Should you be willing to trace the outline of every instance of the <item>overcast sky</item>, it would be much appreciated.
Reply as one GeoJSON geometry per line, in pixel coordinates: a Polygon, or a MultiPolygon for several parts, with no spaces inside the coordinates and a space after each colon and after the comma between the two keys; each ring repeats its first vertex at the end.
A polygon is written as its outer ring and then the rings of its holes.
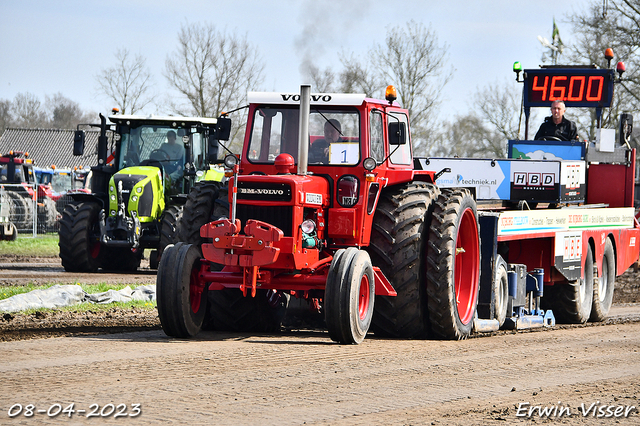
{"type": "MultiPolygon", "coordinates": [[[[536,68],[540,65],[543,48],[537,38],[538,34],[550,38],[554,16],[565,45],[571,41],[569,24],[565,23],[567,14],[583,10],[590,2],[586,0],[491,0],[444,1],[422,0],[389,1],[357,0],[344,1],[300,0],[243,1],[191,0],[174,1],[162,0],[93,1],[83,0],[0,0],[0,99],[13,99],[17,93],[30,92],[44,102],[45,95],[61,94],[79,103],[82,109],[106,113],[114,105],[98,93],[95,77],[102,69],[114,66],[116,49],[126,47],[131,53],[145,56],[158,93],[170,92],[162,73],[167,55],[176,50],[178,30],[185,23],[212,22],[221,29],[247,35],[249,41],[258,48],[265,64],[264,91],[297,91],[304,82],[299,69],[304,55],[309,53],[320,70],[332,65],[336,72],[341,67],[336,54],[342,50],[363,56],[375,42],[382,43],[389,27],[403,25],[411,19],[432,27],[441,43],[449,44],[449,66],[455,70],[454,76],[442,94],[442,115],[464,114],[467,110],[467,100],[477,89],[496,82],[510,83],[514,78],[512,67],[514,61],[521,61],[524,68],[536,68]]],[[[167,113],[148,107],[147,113],[167,113]]]]}

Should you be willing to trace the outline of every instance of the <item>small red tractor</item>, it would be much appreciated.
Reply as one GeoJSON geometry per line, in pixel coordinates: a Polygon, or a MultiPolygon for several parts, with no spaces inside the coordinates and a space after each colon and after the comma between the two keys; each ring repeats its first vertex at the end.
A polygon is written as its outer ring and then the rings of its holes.
{"type": "MultiPolygon", "coordinates": [[[[323,315],[330,339],[345,344],[361,343],[369,331],[387,337],[464,339],[473,332],[555,325],[555,321],[578,323],[603,320],[611,305],[615,278],[639,258],[640,230],[632,208],[636,152],[627,145],[631,116],[621,124],[620,143],[610,144],[604,138],[597,144],[582,142],[509,141],[510,159],[413,158],[408,111],[398,105],[393,87],[388,88],[385,101],[354,94],[311,94],[309,86],[302,86],[300,93],[249,93],[249,115],[242,154],[226,156],[229,184],[207,183],[194,186],[185,204],[178,243],[167,248],[157,272],[158,317],[168,336],[185,337],[195,336],[204,325],[218,330],[263,331],[277,329],[287,306],[302,302],[323,315]],[[550,160],[532,158],[529,154],[540,150],[554,154],[550,160]]],[[[524,71],[525,108],[548,105],[561,96],[569,106],[594,106],[600,111],[611,103],[614,75],[611,69],[580,69],[573,67],[524,71]]]]}

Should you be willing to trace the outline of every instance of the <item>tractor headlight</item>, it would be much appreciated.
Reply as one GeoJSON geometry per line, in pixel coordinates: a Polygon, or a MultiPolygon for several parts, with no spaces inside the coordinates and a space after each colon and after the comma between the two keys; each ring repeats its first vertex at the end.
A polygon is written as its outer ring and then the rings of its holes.
{"type": "Polygon", "coordinates": [[[301,224],[300,227],[302,231],[303,232],[307,234],[311,234],[315,232],[316,228],[316,224],[313,220],[307,219],[308,220],[304,220],[301,224]]]}
{"type": "Polygon", "coordinates": [[[238,160],[238,158],[234,155],[230,154],[226,156],[225,155],[224,161],[225,167],[230,168],[228,169],[233,169],[236,164],[237,166],[238,160]]]}
{"type": "Polygon", "coordinates": [[[368,157],[363,160],[363,166],[365,169],[365,170],[369,171],[373,170],[376,166],[377,164],[376,160],[371,157],[368,157]]]}
{"type": "Polygon", "coordinates": [[[112,201],[116,201],[116,195],[114,194],[113,193],[110,197],[112,201]]]}
{"type": "Polygon", "coordinates": [[[133,203],[134,202],[137,202],[138,201],[138,197],[134,195],[132,198],[133,203]]]}
{"type": "Polygon", "coordinates": [[[142,193],[142,187],[138,187],[137,186],[136,191],[138,194],[142,193]]]}

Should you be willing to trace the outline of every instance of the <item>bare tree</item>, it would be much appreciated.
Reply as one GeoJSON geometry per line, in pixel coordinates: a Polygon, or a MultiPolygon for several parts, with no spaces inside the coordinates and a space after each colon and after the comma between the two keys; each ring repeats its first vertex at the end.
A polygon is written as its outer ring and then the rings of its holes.
{"type": "MultiPolygon", "coordinates": [[[[166,58],[164,74],[172,88],[180,94],[183,102],[169,101],[169,105],[173,112],[180,115],[193,115],[207,117],[217,117],[223,112],[227,112],[245,104],[247,92],[258,89],[262,83],[264,66],[257,49],[247,42],[246,36],[242,37],[217,30],[213,24],[191,24],[185,23],[178,34],[178,48],[166,58]]],[[[233,120],[232,137],[233,146],[239,145],[246,120],[246,110],[233,120]]]]}
{"type": "MultiPolygon", "coordinates": [[[[635,112],[640,112],[640,58],[638,54],[640,50],[640,0],[612,0],[605,3],[604,8],[602,2],[598,0],[593,0],[585,10],[569,16],[569,21],[573,27],[576,43],[569,47],[568,58],[573,63],[593,64],[603,68],[608,66],[604,56],[605,48],[613,48],[617,61],[625,62],[627,70],[621,82],[617,84],[612,108],[604,110],[602,123],[603,127],[615,127],[619,114],[624,111],[635,112]]],[[[580,128],[584,129],[590,139],[595,139],[596,118],[595,111],[591,110],[580,110],[576,117],[580,128]]]]}
{"type": "Polygon", "coordinates": [[[50,121],[49,125],[53,128],[64,129],[74,129],[79,123],[92,121],[90,120],[94,117],[87,117],[82,111],[78,103],[67,98],[60,93],[57,93],[51,96],[45,96],[45,106],[49,113],[50,121]]]}
{"type": "Polygon", "coordinates": [[[305,66],[306,70],[305,74],[307,74],[310,79],[312,87],[314,92],[321,93],[329,93],[335,91],[334,85],[335,79],[335,75],[333,71],[328,67],[323,71],[314,65],[310,63],[306,63],[305,66]]]}
{"type": "Polygon", "coordinates": [[[443,130],[437,133],[432,145],[430,153],[433,156],[472,158],[504,158],[506,154],[506,148],[507,142],[503,134],[496,130],[494,126],[488,125],[486,120],[473,113],[467,115],[456,117],[453,121],[444,123],[443,130]]]}
{"type": "Polygon", "coordinates": [[[12,104],[10,100],[0,99],[0,137],[4,133],[5,129],[12,126],[13,118],[11,112],[12,108],[12,104]]]}
{"type": "Polygon", "coordinates": [[[184,97],[187,105],[172,105],[174,112],[181,114],[194,114],[207,117],[217,117],[221,112],[230,110],[241,104],[246,98],[246,92],[257,89],[262,82],[264,66],[256,48],[249,44],[246,38],[217,31],[213,24],[183,24],[178,37],[179,48],[166,59],[165,75],[170,85],[184,97]]]}
{"type": "Polygon", "coordinates": [[[12,103],[13,109],[13,114],[16,126],[26,128],[41,128],[48,127],[48,120],[43,107],[39,99],[31,93],[26,92],[24,93],[18,93],[15,97],[12,103]]]}
{"type": "Polygon", "coordinates": [[[414,149],[417,154],[426,154],[435,140],[434,126],[435,128],[436,108],[440,99],[438,95],[443,87],[450,81],[453,72],[446,69],[448,46],[439,44],[437,36],[431,28],[411,20],[404,26],[397,26],[388,30],[384,43],[375,43],[367,55],[368,66],[362,64],[352,56],[342,54],[341,61],[345,69],[341,75],[345,89],[358,88],[370,95],[382,97],[385,85],[392,84],[396,87],[400,104],[410,112],[414,149]]]}
{"type": "Polygon", "coordinates": [[[113,67],[104,69],[97,75],[96,79],[100,92],[114,102],[122,114],[135,114],[143,109],[152,102],[153,98],[150,92],[152,84],[151,79],[151,75],[146,66],[146,60],[140,53],[133,58],[127,48],[117,49],[115,56],[118,63],[113,67]]]}
{"type": "Polygon", "coordinates": [[[371,72],[368,66],[362,63],[357,58],[354,54],[347,55],[343,50],[339,57],[343,68],[340,74],[340,91],[347,93],[363,93],[368,97],[373,97],[382,84],[378,82],[378,78],[376,73],[371,72]]]}
{"type": "Polygon", "coordinates": [[[506,140],[511,139],[519,139],[522,127],[520,109],[522,98],[522,87],[512,81],[504,81],[491,84],[477,91],[474,97],[476,111],[481,119],[488,123],[492,128],[506,140]]]}

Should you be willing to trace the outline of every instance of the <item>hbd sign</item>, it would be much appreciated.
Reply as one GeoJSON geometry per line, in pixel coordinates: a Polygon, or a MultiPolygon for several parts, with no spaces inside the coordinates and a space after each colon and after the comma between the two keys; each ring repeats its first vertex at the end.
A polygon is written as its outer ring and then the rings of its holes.
{"type": "Polygon", "coordinates": [[[539,186],[553,187],[555,184],[555,175],[552,173],[521,172],[520,172],[515,172],[514,175],[513,185],[516,187],[541,187],[539,186]]]}

